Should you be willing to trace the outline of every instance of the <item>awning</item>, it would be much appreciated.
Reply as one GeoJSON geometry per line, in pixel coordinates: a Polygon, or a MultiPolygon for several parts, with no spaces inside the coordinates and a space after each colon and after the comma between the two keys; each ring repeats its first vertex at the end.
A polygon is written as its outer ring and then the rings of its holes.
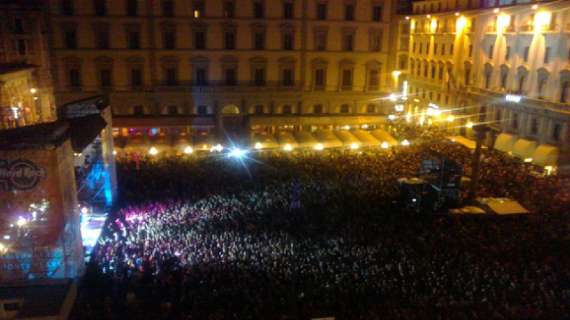
{"type": "Polygon", "coordinates": [[[490,213],[498,215],[510,215],[527,214],[530,212],[526,209],[516,201],[512,199],[506,198],[476,198],[477,202],[490,213]]]}
{"type": "Polygon", "coordinates": [[[356,130],[351,132],[356,138],[358,138],[363,146],[378,146],[382,143],[380,141],[367,131],[361,130],[356,130]]]}
{"type": "Polygon", "coordinates": [[[513,135],[505,133],[501,133],[497,138],[494,145],[494,149],[504,152],[509,153],[507,152],[512,152],[513,148],[514,143],[515,145],[516,139],[517,137],[513,135]]]}
{"type": "Polygon", "coordinates": [[[315,138],[321,143],[322,143],[325,148],[330,148],[341,147],[343,146],[343,142],[337,138],[335,134],[332,131],[328,130],[319,130],[315,132],[315,138]]]}
{"type": "Polygon", "coordinates": [[[470,139],[466,138],[462,136],[450,136],[446,138],[450,140],[452,140],[451,141],[462,145],[471,150],[474,150],[476,147],[476,142],[470,139]]]}
{"type": "Polygon", "coordinates": [[[350,146],[354,144],[357,144],[358,146],[362,145],[361,141],[356,137],[349,131],[345,130],[340,130],[342,131],[336,131],[335,133],[339,140],[341,140],[344,146],[350,146]]]}
{"type": "Polygon", "coordinates": [[[538,146],[532,156],[534,164],[541,166],[556,166],[558,162],[559,153],[559,149],[551,145],[543,144],[538,146]]]}
{"type": "Polygon", "coordinates": [[[376,138],[382,142],[380,143],[387,142],[389,145],[394,146],[398,145],[398,141],[394,138],[387,132],[381,129],[377,129],[370,132],[376,138]]]}
{"type": "Polygon", "coordinates": [[[294,136],[299,145],[299,147],[304,147],[313,148],[318,142],[313,136],[311,133],[303,131],[299,131],[301,132],[296,132],[295,131],[294,136]]]}
{"type": "Polygon", "coordinates": [[[277,148],[280,146],[279,145],[275,139],[271,135],[267,134],[257,134],[259,135],[255,135],[252,141],[253,147],[257,149],[272,149],[277,148]]]}
{"type": "Polygon", "coordinates": [[[281,131],[276,134],[278,142],[281,147],[285,147],[287,145],[291,146],[291,148],[295,148],[299,147],[299,145],[297,141],[291,132],[285,131],[281,131]]]}
{"type": "Polygon", "coordinates": [[[536,141],[534,141],[526,139],[520,139],[516,141],[516,142],[513,146],[513,155],[519,158],[524,159],[528,159],[532,157],[537,147],[537,145],[536,141]]]}

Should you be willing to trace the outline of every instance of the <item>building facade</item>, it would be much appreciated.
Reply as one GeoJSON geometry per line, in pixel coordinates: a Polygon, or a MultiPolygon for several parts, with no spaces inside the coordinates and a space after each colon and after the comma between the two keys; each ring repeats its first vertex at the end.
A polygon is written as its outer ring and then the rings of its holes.
{"type": "Polygon", "coordinates": [[[180,131],[236,127],[267,131],[274,130],[276,126],[328,125],[375,121],[384,112],[380,99],[393,89],[390,29],[396,9],[396,0],[226,0],[156,0],[88,1],[54,0],[50,2],[53,60],[57,101],[63,103],[99,93],[108,94],[113,109],[115,127],[168,128],[180,131]]]}
{"type": "Polygon", "coordinates": [[[543,146],[542,150],[548,149],[550,153],[558,153],[558,163],[563,166],[570,164],[570,40],[570,1],[517,1],[505,0],[473,1],[439,0],[435,1],[415,1],[412,15],[400,19],[400,26],[409,25],[410,32],[408,49],[409,65],[406,74],[409,80],[411,95],[415,96],[410,108],[425,106],[429,103],[436,103],[453,113],[459,122],[459,129],[468,135],[470,124],[485,122],[495,129],[489,143],[500,142],[499,149],[531,161],[531,150],[543,146]]]}
{"type": "Polygon", "coordinates": [[[47,21],[42,3],[38,1],[28,1],[24,3],[20,1],[1,1],[0,6],[0,129],[28,125],[40,122],[53,121],[55,117],[55,104],[53,93],[50,64],[50,53],[48,45],[48,36],[47,21]]]}

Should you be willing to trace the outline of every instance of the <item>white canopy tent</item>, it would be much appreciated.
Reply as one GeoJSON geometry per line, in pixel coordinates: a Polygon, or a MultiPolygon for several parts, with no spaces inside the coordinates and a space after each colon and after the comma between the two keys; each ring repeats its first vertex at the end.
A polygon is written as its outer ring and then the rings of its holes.
{"type": "MultiPolygon", "coordinates": [[[[476,147],[476,142],[470,139],[466,138],[462,136],[450,136],[446,138],[450,140],[452,140],[451,141],[462,145],[471,150],[474,150],[476,147]]],[[[481,146],[484,147],[486,146],[481,146]]]]}
{"type": "Polygon", "coordinates": [[[351,132],[360,142],[362,146],[378,146],[382,143],[380,141],[367,131],[361,130],[353,130],[355,131],[351,131],[351,132]]]}
{"type": "Polygon", "coordinates": [[[553,145],[543,144],[538,146],[532,156],[533,162],[534,164],[545,167],[546,166],[557,166],[559,154],[559,149],[553,145]]]}
{"type": "Polygon", "coordinates": [[[387,142],[390,146],[394,146],[398,145],[398,141],[394,138],[387,132],[381,129],[377,129],[370,132],[374,137],[380,141],[380,143],[387,142]]]}
{"type": "Polygon", "coordinates": [[[273,136],[269,134],[258,134],[256,135],[255,135],[252,141],[253,145],[254,148],[259,149],[272,149],[279,148],[279,145],[273,136]]]}
{"type": "Polygon", "coordinates": [[[294,149],[299,147],[299,145],[297,141],[292,133],[287,131],[281,131],[277,133],[277,139],[279,143],[279,144],[282,148],[289,144],[290,147],[294,149]]]}
{"type": "Polygon", "coordinates": [[[537,145],[536,141],[534,141],[526,139],[520,139],[516,141],[516,142],[513,146],[512,152],[514,156],[515,156],[522,159],[528,159],[532,157],[537,147],[537,145]]]}
{"type": "Polygon", "coordinates": [[[304,131],[300,131],[294,133],[295,140],[298,142],[298,146],[302,148],[312,148],[318,143],[317,139],[315,139],[311,133],[304,131]]]}
{"type": "Polygon", "coordinates": [[[345,130],[340,130],[342,131],[336,131],[335,133],[337,137],[341,140],[344,146],[351,146],[355,144],[359,146],[363,145],[360,140],[356,137],[349,131],[345,130]]]}
{"type": "Polygon", "coordinates": [[[343,146],[343,142],[335,135],[333,131],[327,130],[317,130],[314,135],[317,140],[321,143],[322,143],[325,148],[334,148],[341,147],[343,146]]]}
{"type": "Polygon", "coordinates": [[[494,147],[497,150],[508,153],[513,151],[512,150],[517,138],[515,135],[513,135],[505,133],[500,133],[495,142],[494,147]]]}

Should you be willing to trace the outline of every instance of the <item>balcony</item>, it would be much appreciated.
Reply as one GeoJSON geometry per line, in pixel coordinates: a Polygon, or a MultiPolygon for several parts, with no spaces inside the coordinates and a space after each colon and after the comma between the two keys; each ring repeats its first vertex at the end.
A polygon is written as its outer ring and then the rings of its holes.
{"type": "MultiPolygon", "coordinates": [[[[521,104],[537,108],[551,110],[549,111],[570,115],[570,105],[558,102],[549,101],[535,97],[527,97],[525,92],[512,92],[523,97],[521,104]]],[[[505,95],[510,92],[503,89],[499,89],[495,90],[491,89],[486,89],[475,87],[468,87],[467,91],[473,95],[490,97],[501,101],[501,100],[506,102],[505,95]]]]}
{"type": "Polygon", "coordinates": [[[228,84],[224,81],[207,81],[207,84],[200,84],[190,81],[179,81],[175,84],[170,84],[166,82],[161,82],[158,86],[158,90],[162,91],[181,92],[188,91],[202,93],[233,92],[253,92],[261,90],[292,91],[293,91],[302,89],[300,82],[296,82],[291,85],[287,86],[278,81],[266,81],[264,85],[257,85],[250,81],[239,81],[232,85],[228,84]]]}

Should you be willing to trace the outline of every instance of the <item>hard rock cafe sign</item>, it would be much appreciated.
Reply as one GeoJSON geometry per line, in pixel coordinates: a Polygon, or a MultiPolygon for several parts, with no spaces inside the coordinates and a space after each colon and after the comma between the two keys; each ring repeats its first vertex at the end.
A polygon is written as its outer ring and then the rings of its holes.
{"type": "Polygon", "coordinates": [[[39,167],[33,162],[28,160],[18,159],[13,161],[1,160],[0,158],[0,192],[15,191],[28,191],[36,187],[40,181],[46,177],[46,173],[45,169],[39,167]]]}

